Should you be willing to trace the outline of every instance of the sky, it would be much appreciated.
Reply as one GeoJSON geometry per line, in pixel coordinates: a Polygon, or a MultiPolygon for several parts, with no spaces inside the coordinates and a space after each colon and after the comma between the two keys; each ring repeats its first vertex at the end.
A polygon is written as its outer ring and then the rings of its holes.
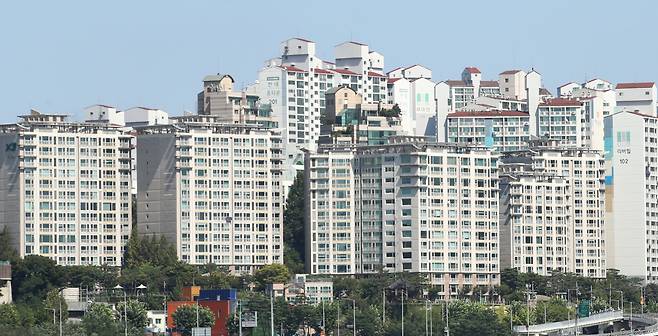
{"type": "Polygon", "coordinates": [[[13,122],[33,108],[46,113],[64,113],[79,119],[85,106],[101,103],[124,109],[136,106],[160,108],[174,115],[196,110],[196,95],[206,74],[230,73],[240,87],[254,81],[265,60],[280,55],[280,43],[289,37],[302,37],[315,41],[319,57],[333,60],[333,45],[350,40],[365,43],[385,56],[386,69],[420,63],[432,69],[434,80],[457,79],[465,66],[478,66],[485,79],[494,79],[503,70],[534,68],[542,74],[545,87],[555,94],[558,85],[571,81],[583,82],[592,78],[602,78],[613,82],[658,80],[658,45],[655,15],[658,11],[658,1],[591,1],[587,0],[521,1],[415,1],[411,0],[349,1],[338,0],[326,1],[247,1],[147,1],[40,1],[17,0],[0,2],[0,123],[13,122]]]}

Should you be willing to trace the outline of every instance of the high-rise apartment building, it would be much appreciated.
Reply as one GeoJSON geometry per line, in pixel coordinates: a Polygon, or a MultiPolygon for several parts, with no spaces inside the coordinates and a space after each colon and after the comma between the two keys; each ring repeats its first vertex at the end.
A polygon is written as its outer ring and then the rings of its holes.
{"type": "Polygon", "coordinates": [[[507,258],[504,264],[513,266],[523,271],[530,269],[547,273],[551,270],[566,267],[567,271],[588,277],[601,278],[606,276],[606,228],[604,219],[605,203],[604,177],[605,173],[603,153],[585,148],[571,148],[560,145],[556,140],[531,140],[528,151],[510,152],[501,158],[500,170],[507,174],[501,186],[501,213],[505,219],[501,221],[501,229],[506,235],[501,244],[507,258]],[[557,249],[556,243],[561,245],[566,241],[567,251],[557,249]],[[558,257],[567,252],[566,266],[558,257]],[[519,188],[523,188],[523,192],[519,194],[519,188]],[[566,186],[568,192],[562,189],[566,186]]]}
{"type": "Polygon", "coordinates": [[[565,272],[575,272],[572,255],[573,241],[570,192],[568,180],[564,177],[526,170],[513,164],[501,165],[500,189],[501,265],[502,269],[511,268],[528,273],[533,273],[544,276],[550,276],[552,271],[565,272]]]}
{"type": "Polygon", "coordinates": [[[527,148],[527,144],[530,139],[529,115],[527,112],[513,111],[475,111],[473,112],[457,112],[449,114],[447,118],[448,138],[448,142],[466,145],[477,146],[484,146],[499,152],[518,150],[527,148]]]}
{"type": "Polygon", "coordinates": [[[314,274],[356,274],[376,272],[380,269],[391,272],[413,272],[427,274],[432,283],[438,285],[441,295],[456,295],[458,288],[499,284],[498,189],[497,155],[485,148],[427,143],[417,138],[393,137],[389,144],[378,146],[335,148],[322,148],[317,152],[307,154],[306,163],[307,193],[307,270],[314,274]]]}
{"type": "Polygon", "coordinates": [[[246,125],[222,124],[213,116],[185,116],[172,119],[172,124],[139,129],[137,140],[137,174],[138,186],[137,203],[139,232],[145,236],[162,235],[175,244],[179,259],[192,264],[204,264],[211,263],[227,266],[237,274],[250,273],[263,264],[283,263],[283,229],[282,225],[283,191],[282,179],[283,163],[283,146],[280,134],[272,129],[246,125]]]}
{"type": "Polygon", "coordinates": [[[7,228],[21,257],[34,254],[49,257],[61,265],[121,265],[123,249],[131,231],[132,215],[131,184],[131,141],[134,137],[125,129],[115,125],[88,122],[82,123],[68,122],[65,115],[48,115],[34,111],[29,115],[21,116],[21,122],[0,127],[0,142],[5,149],[0,156],[0,214],[0,227],[7,228]]]}
{"type": "Polygon", "coordinates": [[[633,277],[639,277],[645,281],[658,282],[658,118],[630,111],[624,111],[605,117],[606,190],[607,251],[608,267],[618,269],[623,274],[633,277]]]}

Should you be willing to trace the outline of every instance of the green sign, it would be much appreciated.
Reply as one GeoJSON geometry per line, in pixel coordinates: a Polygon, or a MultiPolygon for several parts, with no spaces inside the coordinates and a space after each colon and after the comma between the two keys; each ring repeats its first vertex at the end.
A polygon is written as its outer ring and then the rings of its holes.
{"type": "Polygon", "coordinates": [[[582,300],[579,304],[577,310],[578,316],[582,318],[582,317],[586,317],[590,316],[590,300],[582,300]]]}

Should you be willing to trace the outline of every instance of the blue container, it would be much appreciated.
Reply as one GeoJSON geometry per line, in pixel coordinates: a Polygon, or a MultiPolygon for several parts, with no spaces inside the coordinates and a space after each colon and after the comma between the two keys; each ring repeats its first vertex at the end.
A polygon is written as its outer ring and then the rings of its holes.
{"type": "Polygon", "coordinates": [[[198,300],[222,301],[224,300],[235,301],[237,300],[237,289],[205,289],[207,290],[202,289],[199,294],[198,300]]]}

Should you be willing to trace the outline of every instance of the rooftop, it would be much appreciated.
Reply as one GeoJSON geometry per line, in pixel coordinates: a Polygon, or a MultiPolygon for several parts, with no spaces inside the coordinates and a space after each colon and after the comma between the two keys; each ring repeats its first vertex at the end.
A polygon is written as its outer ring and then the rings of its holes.
{"type": "Polygon", "coordinates": [[[530,115],[526,112],[514,111],[499,111],[468,111],[456,112],[448,114],[447,118],[457,118],[476,117],[474,118],[483,117],[527,117],[530,115]]]}
{"type": "Polygon", "coordinates": [[[645,88],[651,88],[655,86],[655,82],[636,82],[634,83],[619,83],[616,85],[616,89],[626,89],[645,88]]]}
{"type": "Polygon", "coordinates": [[[540,106],[582,106],[582,102],[578,100],[574,99],[558,98],[553,98],[555,99],[550,99],[543,102],[538,105],[540,106]]]}

